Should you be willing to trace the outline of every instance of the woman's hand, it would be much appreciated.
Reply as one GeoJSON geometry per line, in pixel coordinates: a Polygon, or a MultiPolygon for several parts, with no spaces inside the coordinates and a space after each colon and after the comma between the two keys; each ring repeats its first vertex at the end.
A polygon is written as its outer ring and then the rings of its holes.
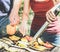
{"type": "Polygon", "coordinates": [[[57,21],[50,23],[47,28],[46,31],[50,33],[57,33],[57,28],[58,24],[57,26],[58,21],[57,21]]]}
{"type": "Polygon", "coordinates": [[[22,22],[19,29],[20,33],[24,34],[23,35],[23,36],[27,34],[25,33],[29,31],[28,30],[27,21],[22,21],[22,22]]]}
{"type": "Polygon", "coordinates": [[[11,13],[9,17],[10,21],[11,26],[12,25],[16,25],[20,23],[20,16],[19,18],[18,14],[16,14],[12,13],[12,15],[11,13]]]}
{"type": "Polygon", "coordinates": [[[57,16],[55,16],[53,12],[50,10],[46,13],[46,17],[47,21],[51,24],[49,24],[47,29],[45,30],[48,32],[53,33],[57,33],[57,25],[55,24],[59,23],[57,21],[57,16]]]}
{"type": "Polygon", "coordinates": [[[14,25],[19,24],[20,20],[20,18],[18,14],[22,1],[23,0],[13,0],[13,8],[11,10],[10,16],[9,17],[11,25],[14,25]]]}
{"type": "Polygon", "coordinates": [[[49,24],[47,29],[46,30],[47,32],[60,34],[60,16],[55,17],[57,18],[57,20],[49,24]]]}
{"type": "Polygon", "coordinates": [[[56,16],[54,14],[50,9],[46,14],[46,18],[49,23],[50,23],[57,20],[56,16]]]}

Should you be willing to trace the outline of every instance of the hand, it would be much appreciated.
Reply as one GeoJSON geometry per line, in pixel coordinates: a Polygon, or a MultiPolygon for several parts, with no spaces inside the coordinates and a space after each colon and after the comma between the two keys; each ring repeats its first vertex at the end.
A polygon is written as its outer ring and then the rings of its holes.
{"type": "Polygon", "coordinates": [[[57,33],[57,24],[56,26],[57,22],[57,21],[50,23],[47,28],[46,31],[50,33],[57,33]]]}
{"type": "Polygon", "coordinates": [[[26,34],[26,32],[28,32],[27,22],[26,21],[22,21],[22,22],[19,29],[20,33],[24,34],[22,35],[25,36],[26,34]]]}
{"type": "Polygon", "coordinates": [[[49,24],[47,29],[46,30],[47,32],[60,34],[60,16],[57,16],[57,20],[49,24]]]}
{"type": "Polygon", "coordinates": [[[49,10],[46,14],[46,18],[49,23],[50,23],[57,20],[57,19],[53,12],[49,10]]]}
{"type": "Polygon", "coordinates": [[[33,37],[26,35],[25,37],[28,41],[32,41],[33,37]]]}
{"type": "Polygon", "coordinates": [[[19,18],[18,14],[12,14],[14,13],[10,14],[9,19],[10,19],[10,23],[11,25],[15,25],[19,24],[20,20],[20,16],[19,18]]]}

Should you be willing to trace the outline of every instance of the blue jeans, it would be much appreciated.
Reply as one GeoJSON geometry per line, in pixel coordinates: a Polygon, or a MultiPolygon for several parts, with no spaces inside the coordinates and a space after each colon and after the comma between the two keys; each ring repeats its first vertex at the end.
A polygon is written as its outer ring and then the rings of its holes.
{"type": "Polygon", "coordinates": [[[7,35],[6,30],[6,25],[9,24],[9,20],[8,16],[2,16],[4,17],[0,17],[0,37],[7,35]]]}
{"type": "MultiPolygon", "coordinates": [[[[42,33],[43,34],[39,37],[44,41],[47,41],[51,43],[56,46],[59,46],[60,48],[60,35],[58,34],[53,34],[46,32],[42,33]]],[[[32,36],[36,34],[36,32],[32,31],[31,30],[31,34],[30,32],[31,36],[32,36]]]]}

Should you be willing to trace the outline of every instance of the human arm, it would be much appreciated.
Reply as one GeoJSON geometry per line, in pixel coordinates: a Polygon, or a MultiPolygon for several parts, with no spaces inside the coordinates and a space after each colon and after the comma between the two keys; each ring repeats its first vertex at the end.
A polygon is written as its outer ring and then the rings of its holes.
{"type": "MultiPolygon", "coordinates": [[[[50,10],[46,13],[46,17],[47,21],[51,24],[48,25],[47,31],[51,33],[59,33],[59,32],[60,26],[59,28],[60,24],[60,16],[59,15],[55,16],[53,12],[50,10]]],[[[58,0],[56,4],[60,3],[58,2],[58,0]]]]}
{"type": "MultiPolygon", "coordinates": [[[[56,14],[55,13],[57,12],[53,12],[54,9],[47,11],[46,16],[46,18],[48,22],[52,22],[56,20],[56,14]]],[[[59,2],[60,4],[60,1],[58,0],[53,0],[54,6],[53,7],[58,4],[59,2]]],[[[56,7],[57,7],[58,6],[56,6],[56,7]]],[[[55,7],[55,9],[56,9],[56,8],[55,7]]]]}
{"type": "Polygon", "coordinates": [[[23,13],[22,20],[19,31],[24,35],[26,34],[27,30],[27,25],[28,17],[30,9],[30,0],[24,0],[24,8],[23,13]]]}
{"type": "Polygon", "coordinates": [[[15,25],[19,23],[20,22],[20,18],[18,14],[19,9],[21,5],[22,0],[13,0],[13,7],[10,14],[9,19],[10,19],[10,23],[11,25],[15,25]]]}

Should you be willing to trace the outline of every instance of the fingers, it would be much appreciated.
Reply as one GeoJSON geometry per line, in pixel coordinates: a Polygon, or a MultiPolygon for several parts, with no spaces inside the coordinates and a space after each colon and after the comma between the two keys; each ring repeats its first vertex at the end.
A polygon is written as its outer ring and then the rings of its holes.
{"type": "Polygon", "coordinates": [[[57,21],[53,22],[48,25],[48,28],[53,27],[55,27],[57,23],[57,21]]]}
{"type": "Polygon", "coordinates": [[[26,31],[23,29],[19,29],[20,33],[24,34],[22,35],[25,36],[26,35],[26,31]]]}
{"type": "Polygon", "coordinates": [[[46,29],[47,32],[52,33],[56,33],[57,31],[57,30],[53,28],[50,28],[46,29]]]}
{"type": "Polygon", "coordinates": [[[25,23],[21,23],[20,27],[19,28],[20,33],[24,34],[22,35],[25,36],[28,31],[27,24],[25,23]]]}
{"type": "Polygon", "coordinates": [[[56,20],[57,19],[53,12],[49,11],[46,13],[46,17],[47,21],[51,23],[52,22],[56,20]]]}
{"type": "Polygon", "coordinates": [[[20,20],[20,19],[15,18],[11,18],[10,21],[11,26],[12,25],[16,25],[19,24],[20,20]]]}
{"type": "Polygon", "coordinates": [[[24,27],[20,27],[19,31],[21,31],[19,32],[23,34],[24,37],[26,35],[27,29],[24,27]]]}

